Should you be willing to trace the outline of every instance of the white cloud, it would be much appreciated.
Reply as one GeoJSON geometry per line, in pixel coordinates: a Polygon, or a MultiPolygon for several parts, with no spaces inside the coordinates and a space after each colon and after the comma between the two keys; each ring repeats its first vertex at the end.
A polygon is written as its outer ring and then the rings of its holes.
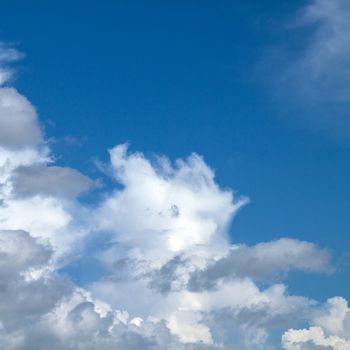
{"type": "Polygon", "coordinates": [[[39,242],[24,231],[0,231],[0,274],[1,278],[0,299],[0,348],[11,350],[47,349],[49,347],[56,350],[96,349],[107,349],[111,350],[116,348],[129,349],[166,349],[169,343],[169,349],[180,349],[170,344],[176,344],[176,339],[172,338],[163,324],[159,322],[145,321],[136,325],[125,312],[113,311],[104,303],[97,300],[93,300],[87,291],[75,287],[67,280],[49,270],[33,278],[28,278],[27,272],[43,268],[49,264],[53,253],[50,247],[39,242]]]}
{"type": "MultiPolygon", "coordinates": [[[[262,278],[278,264],[281,271],[296,268],[311,270],[323,270],[329,265],[328,253],[309,243],[286,239],[253,247],[231,246],[227,231],[234,216],[247,201],[244,197],[236,199],[231,191],[222,189],[216,184],[213,172],[198,155],[194,154],[185,160],[179,160],[172,164],[164,157],[151,162],[142,153],[129,153],[126,145],[119,145],[110,151],[112,172],[119,185],[116,190],[106,193],[102,202],[93,207],[86,207],[75,198],[93,183],[74,169],[53,166],[50,151],[43,143],[42,135],[33,142],[28,142],[28,135],[17,132],[20,124],[7,122],[13,115],[3,113],[3,125],[15,135],[15,144],[4,140],[0,152],[0,199],[0,228],[5,241],[13,242],[9,237],[21,237],[37,248],[30,248],[16,238],[17,245],[15,250],[2,256],[5,261],[22,261],[19,255],[24,247],[27,254],[32,253],[40,257],[39,249],[45,249],[35,238],[51,247],[39,264],[26,259],[24,269],[13,271],[4,265],[14,281],[4,280],[8,293],[3,296],[6,319],[1,320],[0,344],[9,349],[27,349],[27,344],[34,344],[38,348],[48,342],[58,349],[111,349],[117,346],[124,348],[176,349],[223,348],[233,344],[247,349],[266,346],[270,324],[291,325],[295,320],[304,319],[306,311],[314,305],[313,301],[303,297],[289,296],[284,285],[276,284],[261,289],[253,280],[260,273],[262,278]],[[63,264],[69,264],[71,254],[85,255],[84,246],[87,239],[100,234],[108,235],[110,244],[97,256],[110,272],[108,278],[95,281],[87,290],[79,289],[56,274],[55,270],[63,264]],[[215,276],[212,287],[195,290],[188,284],[194,274],[209,271],[216,263],[225,265],[225,276],[215,276]],[[251,265],[245,273],[237,274],[231,264],[251,265]],[[234,329],[235,339],[218,330],[229,328],[234,329]],[[240,250],[240,255],[233,263],[224,261],[240,250]],[[8,298],[14,294],[18,301],[9,306],[8,298]],[[33,293],[39,296],[35,303],[30,302],[33,293]],[[218,315],[225,315],[222,321],[218,322],[218,315]],[[254,259],[259,259],[260,272],[254,259]],[[9,236],[8,232],[18,232],[9,236]]],[[[34,108],[13,89],[1,88],[0,93],[12,95],[11,110],[15,110],[18,119],[40,131],[34,108]]]]}
{"type": "MultiPolygon", "coordinates": [[[[133,153],[127,154],[127,145],[120,145],[111,150],[111,165],[115,176],[119,183],[124,186],[123,190],[115,192],[107,198],[96,213],[96,221],[100,229],[111,231],[118,243],[131,247],[130,255],[142,259],[148,259],[157,256],[157,261],[165,261],[179,252],[185,252],[195,248],[199,254],[201,248],[210,245],[212,250],[225,248],[227,244],[227,228],[233,216],[242,205],[246,203],[246,198],[241,198],[234,202],[232,193],[228,191],[223,191],[215,184],[213,172],[198,155],[193,154],[186,160],[178,160],[174,168],[163,157],[157,164],[153,164],[140,153],[133,153]]],[[[204,248],[202,254],[206,254],[208,250],[204,248]]]]}
{"type": "MultiPolygon", "coordinates": [[[[151,161],[141,153],[128,151],[127,145],[118,145],[110,151],[110,170],[117,183],[115,189],[105,193],[101,201],[96,204],[84,205],[77,196],[94,184],[91,180],[72,168],[55,166],[49,148],[45,143],[35,109],[30,102],[13,88],[2,87],[0,93],[0,347],[11,350],[47,349],[48,345],[53,350],[100,349],[257,349],[268,348],[270,329],[280,328],[291,329],[298,323],[309,319],[311,310],[317,309],[316,303],[306,297],[289,295],[287,286],[280,283],[281,274],[293,269],[321,272],[329,270],[329,253],[308,242],[286,239],[262,243],[251,247],[231,244],[229,234],[230,225],[238,210],[247,202],[247,198],[234,196],[231,190],[221,188],[216,184],[214,172],[198,154],[192,154],[186,159],[172,163],[163,156],[151,161]],[[70,262],[80,256],[84,258],[94,257],[105,267],[106,277],[95,280],[84,288],[79,288],[58,272],[62,266],[69,267],[70,262]],[[97,244],[85,249],[91,239],[96,239],[97,244]],[[102,236],[109,239],[101,244],[98,238],[102,236]]],[[[344,321],[331,322],[322,314],[314,318],[315,327],[320,327],[327,338],[329,332],[336,332],[336,336],[344,339],[347,329],[344,321]]],[[[6,63],[14,60],[16,51],[0,51],[0,58],[6,63]]],[[[337,321],[343,313],[341,308],[331,313],[337,321]]]]}
{"type": "Polygon", "coordinates": [[[12,88],[2,87],[0,91],[0,228],[8,230],[24,230],[30,232],[32,236],[47,239],[54,247],[58,257],[71,253],[79,246],[73,243],[82,238],[88,230],[83,226],[82,218],[86,213],[86,209],[77,202],[75,197],[84,191],[88,190],[93,183],[90,179],[71,168],[53,166],[49,148],[45,144],[35,109],[27,99],[12,88]]]}
{"type": "Polygon", "coordinates": [[[314,271],[326,271],[329,267],[329,253],[308,242],[286,239],[260,244],[254,247],[231,246],[227,232],[229,224],[239,208],[246,202],[245,198],[235,200],[231,192],[220,189],[215,182],[213,172],[198,155],[192,155],[186,160],[179,160],[173,165],[164,158],[152,163],[142,153],[128,153],[126,145],[119,145],[111,151],[111,164],[115,177],[123,187],[109,194],[96,212],[96,225],[99,230],[108,231],[111,236],[112,246],[100,256],[111,272],[110,278],[93,283],[90,290],[99,298],[107,301],[115,308],[126,308],[131,315],[144,318],[150,316],[165,320],[171,332],[185,342],[201,342],[207,344],[220,344],[220,337],[212,332],[211,315],[223,313],[235,322],[236,332],[241,338],[241,345],[251,342],[256,346],[263,346],[267,338],[269,324],[290,322],[290,318],[306,317],[302,310],[308,310],[314,303],[306,298],[289,296],[284,285],[277,284],[261,290],[252,279],[258,277],[264,280],[275,272],[299,269],[314,271]],[[253,321],[259,313],[261,317],[258,323],[253,321]],[[197,284],[195,289],[194,278],[197,284]]]}
{"type": "Polygon", "coordinates": [[[282,339],[283,345],[286,350],[321,349],[348,350],[350,349],[350,310],[347,302],[344,298],[336,297],[328,300],[324,306],[314,318],[311,322],[312,326],[307,329],[290,329],[284,333],[282,339]]]}
{"type": "Polygon", "coordinates": [[[34,237],[46,239],[54,248],[57,259],[80,250],[79,244],[75,243],[86,235],[89,230],[84,226],[83,217],[89,218],[88,210],[78,203],[76,197],[81,193],[90,189],[94,182],[76,170],[68,167],[53,166],[49,148],[45,142],[38,119],[35,107],[22,95],[15,88],[4,87],[0,89],[0,229],[28,231],[34,237]]]}

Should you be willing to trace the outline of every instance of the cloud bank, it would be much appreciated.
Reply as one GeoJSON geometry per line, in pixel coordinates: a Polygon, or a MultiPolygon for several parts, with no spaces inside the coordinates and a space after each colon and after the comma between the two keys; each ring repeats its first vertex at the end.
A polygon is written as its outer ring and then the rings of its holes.
{"type": "MultiPolygon", "coordinates": [[[[173,162],[162,156],[152,160],[139,152],[130,152],[126,143],[110,149],[109,171],[115,182],[115,188],[104,192],[101,200],[91,205],[81,201],[79,197],[93,186],[94,181],[72,168],[54,165],[53,156],[40,126],[35,107],[13,87],[0,87],[0,347],[8,350],[41,349],[66,350],[75,349],[275,349],[282,346],[269,338],[271,333],[283,333],[282,344],[285,349],[301,349],[306,344],[348,350],[348,311],[345,299],[335,298],[322,305],[305,296],[290,295],[285,281],[290,270],[299,270],[310,273],[328,272],[331,268],[331,258],[328,251],[312,243],[286,238],[250,246],[231,242],[229,232],[234,216],[249,200],[245,197],[236,197],[231,190],[223,189],[216,183],[213,171],[197,153],[173,162]],[[75,284],[73,276],[62,273],[78,260],[94,257],[95,264],[104,267],[101,275],[83,286],[75,284]],[[310,322],[310,329],[297,330],[304,322],[310,322]]],[[[7,46],[0,46],[0,58],[4,64],[14,60],[17,53],[7,46]]]]}

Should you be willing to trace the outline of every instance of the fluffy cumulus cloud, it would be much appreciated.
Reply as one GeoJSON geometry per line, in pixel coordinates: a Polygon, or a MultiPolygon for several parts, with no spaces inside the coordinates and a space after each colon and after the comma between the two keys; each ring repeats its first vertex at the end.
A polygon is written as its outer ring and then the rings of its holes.
{"type": "Polygon", "coordinates": [[[92,299],[87,291],[76,287],[63,277],[57,275],[53,270],[51,261],[53,252],[49,246],[32,237],[25,231],[2,231],[0,233],[0,273],[1,279],[0,300],[0,344],[3,349],[60,349],[149,349],[160,348],[166,349],[174,341],[163,323],[150,320],[143,322],[137,319],[130,319],[128,312],[113,311],[105,303],[92,299]]]}
{"type": "Polygon", "coordinates": [[[307,329],[291,329],[284,333],[282,339],[285,350],[321,349],[348,350],[350,349],[350,310],[347,301],[340,297],[335,297],[328,300],[327,302],[317,315],[312,320],[312,326],[307,329]]]}
{"type": "MultiPolygon", "coordinates": [[[[139,152],[130,152],[126,144],[111,148],[108,170],[115,182],[115,189],[104,191],[99,201],[88,203],[79,198],[96,183],[75,169],[56,165],[38,120],[36,110],[27,99],[12,87],[4,86],[0,90],[0,348],[12,350],[39,349],[67,350],[88,349],[268,349],[280,348],[280,344],[273,344],[269,333],[283,333],[283,345],[286,350],[327,346],[336,349],[348,349],[349,319],[346,301],[340,298],[332,299],[323,305],[307,297],[290,295],[285,281],[290,270],[321,273],[331,271],[330,253],[312,243],[286,238],[254,245],[232,244],[228,230],[234,217],[249,200],[245,197],[234,196],[233,191],[218,187],[213,171],[198,154],[192,154],[188,158],[172,162],[163,156],[149,159],[139,152]],[[83,262],[90,258],[94,265],[85,268],[104,270],[82,285],[77,285],[71,269],[77,261],[83,262]],[[310,328],[301,330],[297,327],[310,321],[310,328]]],[[[5,64],[16,59],[17,53],[6,46],[0,46],[0,63],[5,64]]]]}

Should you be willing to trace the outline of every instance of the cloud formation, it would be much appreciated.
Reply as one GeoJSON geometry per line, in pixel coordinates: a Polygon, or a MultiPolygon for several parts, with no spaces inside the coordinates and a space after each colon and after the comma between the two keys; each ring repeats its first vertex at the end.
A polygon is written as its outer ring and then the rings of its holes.
{"type": "Polygon", "coordinates": [[[1,87],[0,93],[0,347],[11,350],[48,349],[59,350],[96,349],[266,349],[275,346],[268,335],[284,330],[283,345],[287,350],[296,349],[306,342],[314,342],[314,328],[305,331],[301,341],[297,328],[301,323],[312,322],[326,342],[337,337],[347,342],[348,312],[343,299],[337,307],[329,301],[325,306],[307,297],[290,295],[284,282],[288,272],[295,269],[316,273],[328,272],[332,266],[329,252],[313,243],[286,238],[254,245],[232,244],[229,232],[231,223],[237,213],[249,201],[245,196],[235,196],[231,190],[219,188],[213,171],[197,153],[171,163],[165,156],[151,160],[139,152],[131,152],[125,143],[110,149],[110,162],[107,166],[116,184],[114,189],[104,192],[101,201],[86,204],[78,198],[93,185],[94,181],[72,168],[54,165],[53,157],[42,132],[35,109],[28,100],[12,87],[1,87]],[[92,256],[105,272],[84,286],[73,284],[74,275],[62,275],[74,262],[92,256]]]}
{"type": "Polygon", "coordinates": [[[73,286],[69,280],[59,276],[50,269],[50,260],[53,252],[51,248],[39,242],[24,231],[0,231],[0,274],[1,278],[0,299],[0,348],[12,350],[46,349],[49,347],[56,350],[83,349],[152,349],[156,348],[165,349],[168,343],[171,350],[173,341],[165,326],[160,323],[148,322],[141,322],[136,319],[130,319],[126,312],[113,311],[104,303],[92,299],[88,292],[73,286]]]}
{"type": "Polygon", "coordinates": [[[311,327],[307,329],[291,329],[284,333],[282,340],[284,346],[286,350],[321,349],[346,350],[350,350],[350,310],[347,302],[344,298],[336,297],[328,300],[326,304],[317,315],[313,318],[311,327]]]}
{"type": "Polygon", "coordinates": [[[287,238],[283,238],[275,241],[264,243],[260,243],[252,247],[248,247],[244,245],[231,246],[230,250],[227,255],[209,265],[203,270],[199,270],[192,274],[189,284],[193,290],[213,288],[219,281],[241,277],[249,277],[255,280],[259,281],[278,278],[284,275],[291,270],[301,270],[319,272],[327,272],[330,268],[330,255],[327,250],[323,250],[311,243],[287,238]]]}

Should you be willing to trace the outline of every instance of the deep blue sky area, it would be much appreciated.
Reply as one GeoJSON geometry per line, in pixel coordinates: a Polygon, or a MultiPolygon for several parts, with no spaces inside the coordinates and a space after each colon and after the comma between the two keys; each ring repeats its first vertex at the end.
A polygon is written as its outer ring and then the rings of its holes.
{"type": "Polygon", "coordinates": [[[132,150],[166,155],[173,159],[198,152],[216,172],[218,183],[250,197],[251,203],[242,210],[232,225],[232,241],[252,244],[285,236],[312,241],[333,251],[335,264],[339,265],[339,272],[320,283],[318,276],[303,277],[292,275],[291,291],[307,294],[312,297],[323,298],[337,294],[347,296],[349,284],[346,277],[349,272],[348,250],[350,246],[349,223],[350,194],[349,137],[339,137],[331,130],[304,121],[301,117],[326,113],[321,105],[304,109],[286,94],[276,94],[274,80],[287,62],[302,53],[312,29],[290,28],[294,18],[307,1],[139,1],[0,1],[0,41],[15,42],[26,58],[18,64],[17,88],[37,107],[48,137],[52,137],[52,145],[59,163],[76,167],[93,177],[104,177],[94,166],[93,159],[107,160],[107,149],[119,143],[130,142],[132,150]],[[322,288],[314,288],[314,283],[322,284],[322,288]]]}

